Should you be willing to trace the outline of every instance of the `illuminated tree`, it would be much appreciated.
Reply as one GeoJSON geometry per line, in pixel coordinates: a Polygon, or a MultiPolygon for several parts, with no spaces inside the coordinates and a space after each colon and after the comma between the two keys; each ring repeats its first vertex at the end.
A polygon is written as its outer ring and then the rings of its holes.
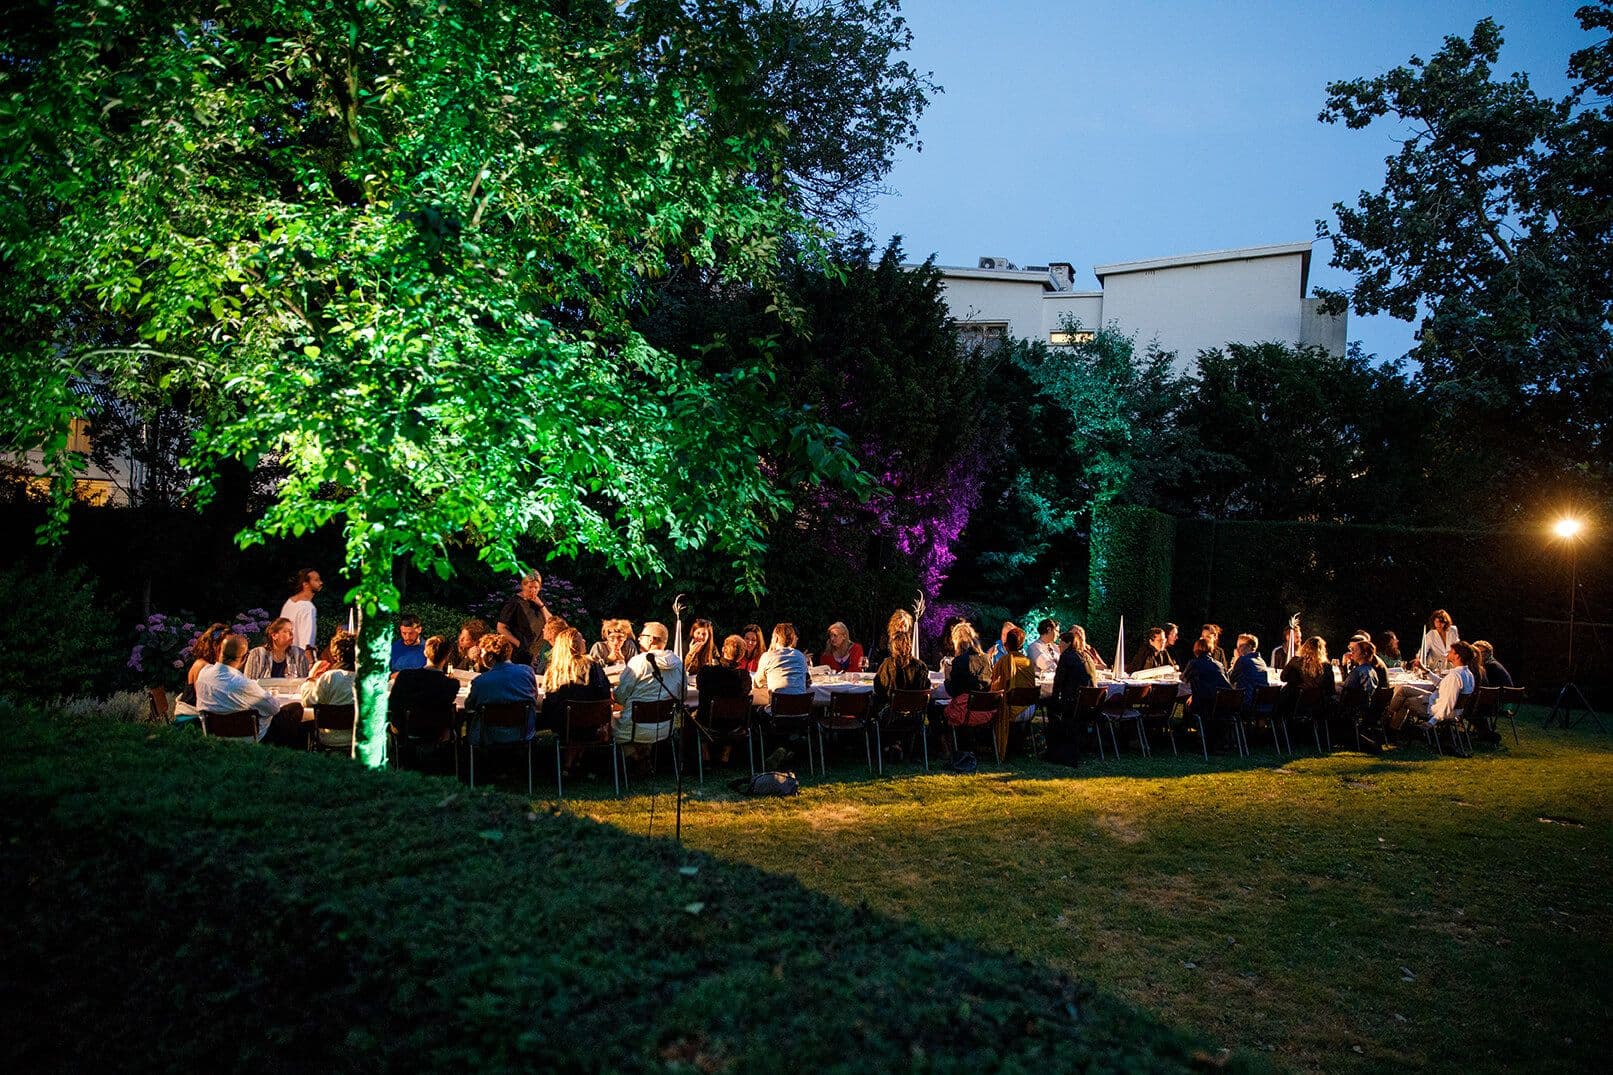
{"type": "MultiPolygon", "coordinates": [[[[780,437],[780,417],[750,385],[765,379],[755,366],[708,379],[644,340],[629,320],[643,285],[672,267],[699,266],[719,279],[770,285],[782,249],[811,231],[783,195],[743,179],[776,171],[779,152],[763,113],[713,115],[730,91],[688,58],[722,53],[716,73],[744,68],[749,40],[713,34],[694,6],[670,0],[512,4],[361,0],[98,4],[85,0],[29,4],[0,31],[0,248],[5,280],[0,312],[17,343],[4,353],[0,448],[43,446],[61,477],[76,464],[64,445],[76,375],[142,394],[154,387],[187,394],[198,424],[188,460],[208,480],[222,460],[276,460],[286,475],[273,506],[241,539],[245,544],[340,523],[363,612],[360,754],[373,766],[384,759],[386,632],[375,613],[396,608],[395,559],[446,575],[450,540],[469,530],[496,568],[518,570],[517,539],[533,534],[560,555],[588,547],[625,571],[657,571],[667,547],[703,547],[725,555],[750,582],[768,521],[785,503],[756,462],[780,437]],[[92,312],[117,317],[126,337],[91,345],[80,327],[92,312]]],[[[854,468],[834,433],[796,414],[782,432],[823,473],[850,481],[854,468]]]]}

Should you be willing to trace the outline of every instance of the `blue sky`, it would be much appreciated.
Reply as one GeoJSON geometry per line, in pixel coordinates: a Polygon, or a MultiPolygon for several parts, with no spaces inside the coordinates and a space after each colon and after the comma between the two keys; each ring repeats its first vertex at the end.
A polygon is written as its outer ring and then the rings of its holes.
{"type": "MultiPolygon", "coordinates": [[[[1465,35],[1487,14],[1505,28],[1498,73],[1527,72],[1536,91],[1555,96],[1567,92],[1566,56],[1592,41],[1572,16],[1583,0],[1516,2],[1338,2],[1093,3],[1071,0],[906,0],[903,11],[916,37],[908,61],[944,86],[920,122],[921,152],[903,152],[886,182],[894,194],[878,199],[868,219],[876,238],[902,234],[911,261],[933,253],[941,264],[974,265],[980,255],[1004,255],[1019,264],[1071,261],[1078,269],[1077,287],[1094,288],[1093,264],[1224,248],[1307,240],[1335,202],[1354,203],[1358,190],[1381,188],[1385,159],[1397,149],[1388,124],[1357,131],[1316,122],[1330,80],[1375,74],[1438,49],[1445,34],[1465,35]]],[[[1363,318],[1350,314],[1349,336],[1383,359],[1398,357],[1411,346],[1413,326],[1385,317],[1363,318]]],[[[1347,287],[1349,278],[1328,266],[1330,247],[1316,243],[1311,286],[1347,287]]]]}

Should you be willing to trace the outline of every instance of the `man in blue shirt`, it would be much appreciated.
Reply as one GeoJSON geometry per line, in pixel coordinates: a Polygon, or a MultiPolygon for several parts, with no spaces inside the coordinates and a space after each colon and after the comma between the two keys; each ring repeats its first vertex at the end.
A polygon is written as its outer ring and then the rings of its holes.
{"type": "Polygon", "coordinates": [[[422,628],[420,619],[415,614],[406,614],[400,618],[399,635],[392,643],[389,670],[394,673],[402,670],[424,668],[426,664],[424,644],[421,638],[422,628]]]}
{"type": "Polygon", "coordinates": [[[1238,636],[1233,666],[1229,677],[1231,685],[1243,691],[1245,707],[1252,706],[1259,688],[1269,684],[1267,667],[1259,656],[1259,641],[1256,635],[1244,633],[1238,636]]]}

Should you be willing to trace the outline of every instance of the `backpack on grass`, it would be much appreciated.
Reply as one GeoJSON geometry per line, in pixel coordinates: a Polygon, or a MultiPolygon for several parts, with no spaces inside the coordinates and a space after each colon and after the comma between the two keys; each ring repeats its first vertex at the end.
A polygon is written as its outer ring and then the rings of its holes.
{"type": "Polygon", "coordinates": [[[789,797],[799,793],[799,783],[795,773],[789,772],[767,771],[748,778],[740,778],[730,782],[732,790],[751,796],[768,797],[789,797]]]}

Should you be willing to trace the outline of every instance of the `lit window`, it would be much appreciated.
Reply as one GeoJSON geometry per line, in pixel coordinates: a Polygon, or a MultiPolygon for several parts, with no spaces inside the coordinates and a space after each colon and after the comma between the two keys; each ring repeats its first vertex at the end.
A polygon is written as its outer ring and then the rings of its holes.
{"type": "Polygon", "coordinates": [[[1095,333],[1091,331],[1054,331],[1049,333],[1049,344],[1053,346],[1067,346],[1090,343],[1095,339],[1095,333]]]}
{"type": "Polygon", "coordinates": [[[954,322],[954,327],[958,334],[960,342],[965,350],[986,353],[994,352],[1006,341],[1008,334],[1008,322],[969,322],[954,322]]]}
{"type": "Polygon", "coordinates": [[[91,451],[90,436],[90,424],[88,420],[83,418],[77,418],[72,420],[70,424],[67,448],[72,452],[83,454],[87,454],[91,451]]]}

